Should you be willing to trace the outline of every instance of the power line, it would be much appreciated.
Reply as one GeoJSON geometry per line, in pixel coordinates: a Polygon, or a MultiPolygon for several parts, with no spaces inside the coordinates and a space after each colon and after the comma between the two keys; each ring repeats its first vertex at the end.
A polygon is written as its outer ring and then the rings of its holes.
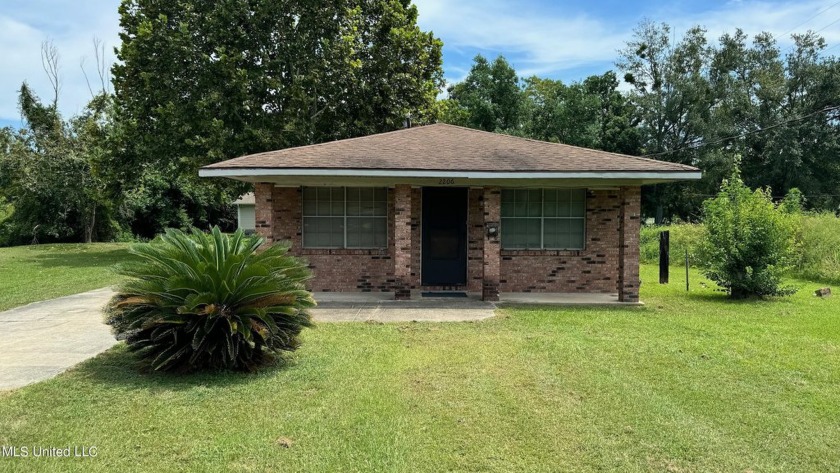
{"type": "Polygon", "coordinates": [[[782,34],[778,37],[783,37],[800,27],[821,15],[823,13],[840,4],[840,1],[839,1],[825,8],[803,22],[795,26],[789,30],[782,34]]]}
{"type": "MultiPolygon", "coordinates": [[[[822,28],[818,30],[811,32],[812,34],[816,35],[831,26],[839,22],[840,22],[840,17],[834,21],[828,24],[822,28]]],[[[795,41],[794,44],[790,45],[784,52],[785,54],[789,54],[798,48],[795,41]]],[[[837,45],[816,52],[823,54],[827,51],[837,46],[837,45]]],[[[781,49],[780,52],[781,55],[781,49]]]]}
{"type": "Polygon", "coordinates": [[[821,32],[831,26],[839,22],[840,22],[840,18],[839,18],[834,21],[830,23],[822,28],[814,32],[815,34],[821,32]]]}
{"type": "Polygon", "coordinates": [[[642,157],[650,158],[669,154],[681,151],[688,150],[697,149],[701,147],[718,144],[734,139],[746,137],[746,136],[759,133],[788,124],[793,122],[798,121],[820,114],[840,109],[840,105],[823,108],[805,115],[800,116],[759,129],[746,132],[741,134],[719,139],[713,141],[696,143],[680,148],[645,155],[642,157]]]}

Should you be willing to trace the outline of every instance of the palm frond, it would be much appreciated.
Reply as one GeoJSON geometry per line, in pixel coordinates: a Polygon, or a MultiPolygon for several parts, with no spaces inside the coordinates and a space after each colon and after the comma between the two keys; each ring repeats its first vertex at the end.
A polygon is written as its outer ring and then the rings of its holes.
{"type": "Polygon", "coordinates": [[[118,336],[125,339],[131,349],[154,370],[171,371],[188,371],[211,368],[225,368],[251,370],[282,352],[296,349],[300,345],[298,337],[303,328],[313,326],[307,309],[316,305],[312,296],[305,288],[305,282],[312,276],[305,262],[288,255],[288,245],[278,243],[259,252],[263,240],[257,237],[246,237],[242,231],[226,236],[216,227],[208,234],[194,230],[189,234],[176,230],[168,230],[151,243],[134,245],[130,250],[139,260],[118,267],[116,271],[128,277],[107,307],[108,322],[118,336]]]}

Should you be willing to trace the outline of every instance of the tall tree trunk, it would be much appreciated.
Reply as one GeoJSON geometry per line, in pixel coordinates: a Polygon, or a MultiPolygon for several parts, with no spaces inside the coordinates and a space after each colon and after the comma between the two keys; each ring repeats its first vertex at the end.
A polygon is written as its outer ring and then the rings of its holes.
{"type": "Polygon", "coordinates": [[[85,226],[85,233],[84,237],[85,243],[92,243],[92,238],[95,226],[96,218],[96,206],[94,205],[91,210],[90,216],[89,220],[85,226]]]}

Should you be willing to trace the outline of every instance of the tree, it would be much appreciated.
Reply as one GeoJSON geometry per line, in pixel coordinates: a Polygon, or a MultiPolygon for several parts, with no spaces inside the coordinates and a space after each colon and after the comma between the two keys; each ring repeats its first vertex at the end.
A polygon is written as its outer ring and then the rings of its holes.
{"type": "Polygon", "coordinates": [[[407,0],[341,0],[334,2],[275,0],[224,0],[213,2],[186,0],[159,2],[124,0],[120,6],[121,44],[117,54],[121,62],[112,67],[118,112],[121,157],[117,165],[128,207],[139,213],[135,231],[148,222],[152,225],[145,233],[155,233],[165,226],[206,225],[222,217],[243,186],[226,181],[198,180],[197,170],[200,166],[245,154],[388,131],[401,127],[407,117],[419,122],[431,120],[436,96],[442,84],[440,41],[417,26],[417,9],[407,0]]]}
{"type": "Polygon", "coordinates": [[[558,80],[546,79],[533,76],[525,80],[524,94],[525,98],[524,115],[522,130],[523,136],[542,140],[592,148],[596,148],[600,145],[599,134],[600,128],[598,124],[599,114],[598,98],[588,94],[582,84],[576,83],[567,86],[558,80]]]}
{"type": "Polygon", "coordinates": [[[735,157],[740,155],[745,183],[754,187],[770,186],[781,194],[796,186],[808,197],[809,204],[817,208],[832,208],[840,202],[834,190],[840,183],[840,164],[837,159],[840,116],[840,72],[836,58],[819,56],[825,42],[813,33],[794,35],[795,49],[784,58],[769,32],[755,35],[752,46],[747,45],[748,38],[741,30],[721,36],[715,45],[708,44],[704,30],[698,27],[691,28],[678,43],[671,45],[669,25],[645,21],[636,29],[634,37],[621,52],[617,65],[624,73],[624,79],[634,87],[629,96],[635,107],[642,139],[642,153],[661,159],[698,166],[705,172],[699,183],[656,185],[643,192],[643,212],[649,215],[654,213],[695,219],[702,199],[713,193],[735,167],[735,157]]]}
{"type": "MultiPolygon", "coordinates": [[[[669,161],[692,165],[702,165],[693,146],[702,140],[713,110],[719,98],[710,84],[706,73],[713,54],[705,37],[705,31],[699,27],[691,28],[677,44],[671,45],[671,31],[669,25],[643,21],[634,32],[634,36],[619,53],[618,68],[625,72],[623,79],[633,87],[630,96],[635,106],[643,142],[643,152],[669,161]]],[[[643,193],[644,213],[673,214],[688,217],[699,205],[699,200],[682,184],[655,185],[643,193]]]]}
{"type": "Polygon", "coordinates": [[[822,210],[837,210],[840,200],[837,191],[840,186],[840,108],[840,64],[835,57],[822,58],[819,54],[825,47],[825,41],[811,32],[803,35],[793,35],[795,47],[784,59],[771,38],[763,38],[755,47],[754,60],[769,63],[768,67],[758,68],[751,95],[755,105],[751,120],[747,122],[748,130],[763,129],[767,131],[748,135],[744,141],[744,180],[750,185],[768,185],[782,195],[797,187],[807,197],[810,207],[822,210]]]}
{"type": "Polygon", "coordinates": [[[736,173],[722,184],[720,193],[714,198],[703,203],[704,224],[704,236],[700,256],[700,262],[706,276],[728,291],[733,298],[742,298],[750,296],[766,296],[787,295],[793,293],[795,289],[781,286],[782,273],[791,265],[797,219],[790,211],[790,201],[800,198],[793,194],[786,205],[774,206],[769,188],[750,190],[736,173]]]}
{"type": "Polygon", "coordinates": [[[6,129],[0,140],[0,200],[6,201],[15,210],[2,221],[4,244],[22,243],[44,239],[50,241],[91,241],[110,238],[119,228],[113,219],[111,200],[108,194],[104,173],[109,155],[106,139],[112,124],[109,117],[110,97],[102,91],[92,99],[81,113],[65,121],[57,110],[61,79],[58,75],[58,53],[51,44],[45,43],[42,49],[42,58],[53,88],[52,103],[46,104],[24,83],[19,90],[19,105],[26,127],[16,132],[6,129]]]}
{"type": "Polygon", "coordinates": [[[565,85],[561,81],[541,78],[535,76],[525,80],[522,135],[537,139],[628,154],[637,154],[639,150],[639,138],[633,119],[633,108],[625,97],[617,90],[618,82],[614,73],[610,71],[602,75],[593,75],[581,82],[565,85]]]}
{"type": "Polygon", "coordinates": [[[474,63],[466,79],[449,87],[449,103],[445,108],[448,113],[441,117],[444,122],[489,131],[514,132],[518,130],[522,110],[523,98],[518,78],[515,71],[503,56],[499,56],[491,63],[481,55],[474,57],[474,63]]]}

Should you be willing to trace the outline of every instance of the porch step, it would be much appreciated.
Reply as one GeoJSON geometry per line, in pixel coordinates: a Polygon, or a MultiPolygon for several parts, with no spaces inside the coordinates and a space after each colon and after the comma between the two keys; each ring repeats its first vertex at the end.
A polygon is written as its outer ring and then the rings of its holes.
{"type": "Polygon", "coordinates": [[[421,297],[447,298],[468,298],[467,293],[462,291],[426,291],[421,293],[421,297]]]}

